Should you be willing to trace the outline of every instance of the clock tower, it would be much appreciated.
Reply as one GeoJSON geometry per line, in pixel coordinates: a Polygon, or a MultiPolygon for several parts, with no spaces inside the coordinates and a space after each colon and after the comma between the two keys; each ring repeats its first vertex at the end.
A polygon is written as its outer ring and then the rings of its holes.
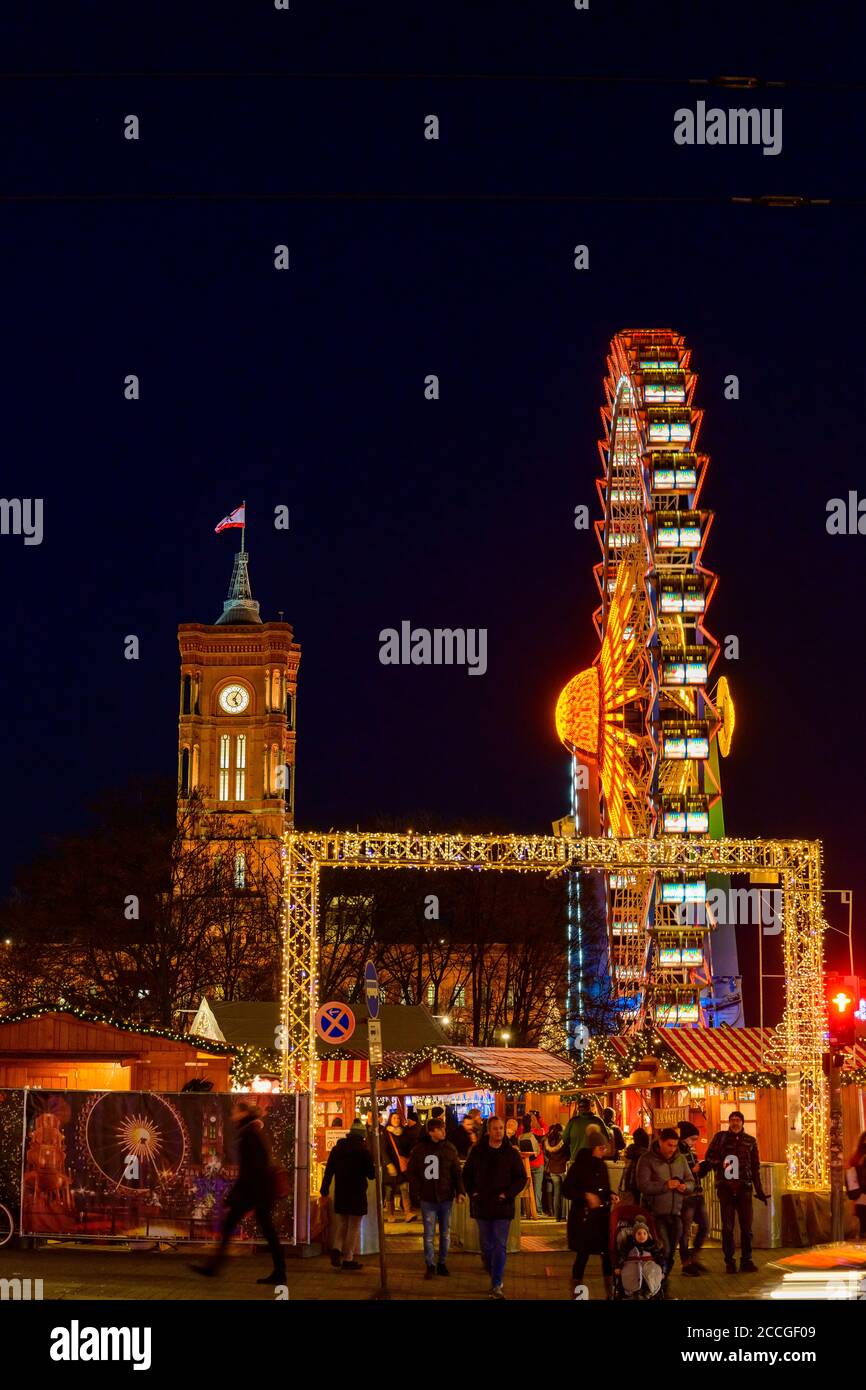
{"type": "MultiPolygon", "coordinates": [[[[254,840],[261,861],[279,865],[278,841],[293,822],[294,798],[296,689],[300,649],[287,622],[263,622],[251,592],[246,551],[242,548],[235,558],[229,594],[214,624],[188,623],[179,624],[180,691],[178,767],[179,810],[193,793],[198,792],[207,811],[225,828],[225,840],[254,840]]],[[[236,852],[236,886],[243,887],[245,854],[236,852]]]]}

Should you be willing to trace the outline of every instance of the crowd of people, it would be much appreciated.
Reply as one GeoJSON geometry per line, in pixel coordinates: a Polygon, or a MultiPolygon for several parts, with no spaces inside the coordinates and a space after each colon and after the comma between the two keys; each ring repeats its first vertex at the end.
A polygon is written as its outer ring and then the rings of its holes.
{"type": "Polygon", "coordinates": [[[757,1272],[752,1256],[752,1199],[768,1202],[762,1186],[757,1140],[746,1132],[743,1114],[732,1110],[727,1129],[716,1132],[702,1161],[694,1151],[699,1130],[688,1121],[660,1129],[653,1138],[639,1127],[625,1151],[626,1166],[617,1193],[612,1192],[606,1158],[611,1156],[611,1137],[592,1113],[588,1102],[583,1102],[569,1124],[577,1148],[562,1189],[570,1202],[568,1224],[570,1248],[576,1253],[571,1275],[577,1282],[575,1297],[583,1297],[581,1282],[590,1256],[599,1254],[607,1297],[648,1298],[667,1297],[667,1283],[679,1252],[682,1274],[696,1278],[707,1271],[700,1257],[709,1228],[703,1182],[713,1177],[721,1214],[723,1258],[727,1274],[757,1272]],[[735,1229],[739,1226],[740,1262],[737,1267],[735,1229]]]}
{"type": "MultiPolygon", "coordinates": [[[[589,1098],[582,1098],[567,1124],[546,1126],[536,1110],[519,1119],[491,1116],[485,1123],[479,1110],[469,1111],[458,1124],[439,1106],[423,1125],[411,1107],[404,1121],[396,1110],[378,1119],[385,1211],[394,1219],[422,1220],[425,1278],[447,1277],[453,1205],[468,1200],[477,1227],[482,1261],[490,1279],[489,1297],[503,1298],[509,1228],[519,1199],[532,1197],[528,1210],[558,1221],[567,1213],[568,1245],[575,1255],[572,1271],[576,1299],[585,1296],[582,1280],[591,1255],[598,1254],[608,1297],[664,1298],[678,1252],[683,1275],[696,1278],[707,1271],[701,1257],[709,1227],[703,1183],[713,1178],[721,1213],[723,1259],[728,1274],[756,1272],[752,1251],[752,1199],[765,1203],[757,1141],[746,1132],[742,1112],[731,1111],[726,1128],[714,1135],[702,1160],[696,1154],[697,1127],[685,1120],[652,1134],[636,1128],[628,1145],[611,1109],[595,1112],[589,1098]],[[616,1192],[612,1191],[608,1161],[623,1157],[626,1163],[616,1192]],[[736,1265],[736,1229],[739,1233],[740,1261],[736,1265]]],[[[361,1219],[367,1212],[367,1183],[374,1175],[369,1124],[357,1120],[330,1152],[320,1192],[326,1201],[334,1185],[331,1261],[337,1269],[356,1270],[361,1219]]]]}

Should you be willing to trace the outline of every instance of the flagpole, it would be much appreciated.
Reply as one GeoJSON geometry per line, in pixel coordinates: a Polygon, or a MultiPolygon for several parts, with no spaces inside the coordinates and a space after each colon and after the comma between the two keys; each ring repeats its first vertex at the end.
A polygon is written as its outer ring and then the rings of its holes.
{"type": "Polygon", "coordinates": [[[245,544],[245,505],[246,507],[245,500],[241,503],[244,510],[244,522],[241,528],[242,532],[241,541],[241,554],[244,554],[245,544]]]}

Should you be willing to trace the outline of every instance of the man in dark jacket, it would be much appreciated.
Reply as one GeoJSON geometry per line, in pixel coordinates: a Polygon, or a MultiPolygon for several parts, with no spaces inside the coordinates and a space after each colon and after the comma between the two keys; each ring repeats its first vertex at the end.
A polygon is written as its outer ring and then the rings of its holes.
{"type": "Polygon", "coordinates": [[[258,1109],[250,1102],[238,1100],[232,1110],[232,1118],[237,1128],[238,1178],[227,1197],[219,1246],[211,1259],[203,1265],[191,1266],[197,1273],[211,1277],[217,1274],[233,1231],[247,1213],[253,1211],[272,1257],[273,1269],[271,1274],[258,1280],[262,1284],[286,1284],[285,1258],[272,1218],[272,1210],[275,1199],[274,1183],[275,1171],[264,1134],[264,1126],[258,1109]]]}
{"type": "Polygon", "coordinates": [[[525,1189],[527,1178],[522,1159],[517,1151],[505,1141],[505,1126],[502,1117],[492,1116],[488,1124],[488,1132],[470,1152],[463,1170],[463,1182],[471,1200],[471,1214],[477,1223],[483,1262],[491,1277],[490,1298],[504,1299],[503,1283],[509,1228],[515,1212],[515,1198],[525,1189]]]}
{"type": "Polygon", "coordinates": [[[699,1171],[701,1176],[714,1171],[721,1214],[723,1251],[727,1273],[736,1273],[734,1229],[735,1219],[739,1221],[741,1251],[740,1272],[756,1272],[757,1268],[752,1259],[752,1193],[765,1204],[768,1200],[761,1183],[759,1152],[756,1139],[745,1132],[743,1112],[730,1112],[728,1131],[718,1131],[711,1142],[699,1171]]]}
{"type": "Polygon", "coordinates": [[[367,1211],[367,1182],[375,1178],[375,1168],[367,1145],[364,1125],[357,1119],[353,1124],[348,1135],[337,1141],[328,1158],[321,1188],[321,1197],[327,1199],[332,1181],[334,1185],[334,1228],[331,1241],[331,1262],[334,1267],[354,1271],[362,1269],[362,1264],[355,1257],[360,1235],[361,1222],[367,1211]]]}
{"type": "Polygon", "coordinates": [[[413,1206],[420,1202],[423,1224],[423,1245],[426,1268],[425,1278],[430,1279],[437,1275],[448,1276],[447,1259],[449,1246],[452,1205],[454,1199],[462,1200],[465,1194],[459,1159],[455,1146],[445,1138],[445,1116],[434,1116],[427,1122],[427,1135],[415,1145],[410,1156],[407,1172],[413,1206]],[[439,1227],[438,1261],[434,1264],[434,1238],[437,1222],[439,1227]]]}

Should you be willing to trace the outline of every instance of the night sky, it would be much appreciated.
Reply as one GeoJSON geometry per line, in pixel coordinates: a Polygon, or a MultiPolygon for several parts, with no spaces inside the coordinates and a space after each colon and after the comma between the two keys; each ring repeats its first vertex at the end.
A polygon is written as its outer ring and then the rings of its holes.
{"type": "Polygon", "coordinates": [[[738,709],[733,755],[722,767],[729,834],[823,838],[829,886],[855,887],[858,911],[866,907],[862,836],[864,646],[861,603],[866,537],[826,534],[827,499],[863,488],[863,104],[861,7],[726,6],[571,4],[358,5],[295,0],[288,15],[262,0],[229,5],[174,3],[141,7],[9,6],[0,28],[7,77],[0,85],[4,358],[4,495],[44,497],[44,543],[0,536],[4,609],[5,815],[0,887],[49,835],[77,831],[99,790],[176,768],[178,621],[214,621],[223,609],[237,533],[214,536],[216,522],[246,497],[253,591],[267,620],[284,610],[301,645],[297,817],[301,827],[341,827],[427,812],[449,823],[543,831],[566,810],[567,764],[552,727],[553,704],[564,681],[594,658],[595,538],[572,527],[579,502],[597,512],[599,412],[608,340],[622,327],[674,327],[692,346],[711,468],[701,501],[717,513],[705,560],[722,578],[707,626],[740,637],[740,661],[724,663],[738,709]],[[488,672],[380,666],[378,632],[406,619],[419,626],[488,628],[488,672]],[[673,112],[702,98],[717,106],[781,106],[784,149],[676,147],[673,112]],[[752,74],[796,85],[751,94],[685,84],[721,73],[752,74]],[[729,197],[775,193],[832,199],[831,205],[788,210],[730,204],[729,197]],[[141,401],[122,399],[126,373],[141,376],[141,401]],[[274,271],[273,246],[290,245],[291,270],[274,271]],[[122,139],[126,114],[140,116],[141,140],[122,139]],[[125,635],[140,636],[141,660],[123,660],[125,635]],[[424,400],[426,374],[440,375],[441,400],[424,400]],[[292,511],[287,535],[271,525],[277,504],[292,511]],[[441,119],[439,142],[422,138],[427,113],[441,119]],[[590,270],[572,268],[577,243],[589,245],[590,270]],[[740,401],[722,397],[727,374],[739,376],[740,401]]]}

